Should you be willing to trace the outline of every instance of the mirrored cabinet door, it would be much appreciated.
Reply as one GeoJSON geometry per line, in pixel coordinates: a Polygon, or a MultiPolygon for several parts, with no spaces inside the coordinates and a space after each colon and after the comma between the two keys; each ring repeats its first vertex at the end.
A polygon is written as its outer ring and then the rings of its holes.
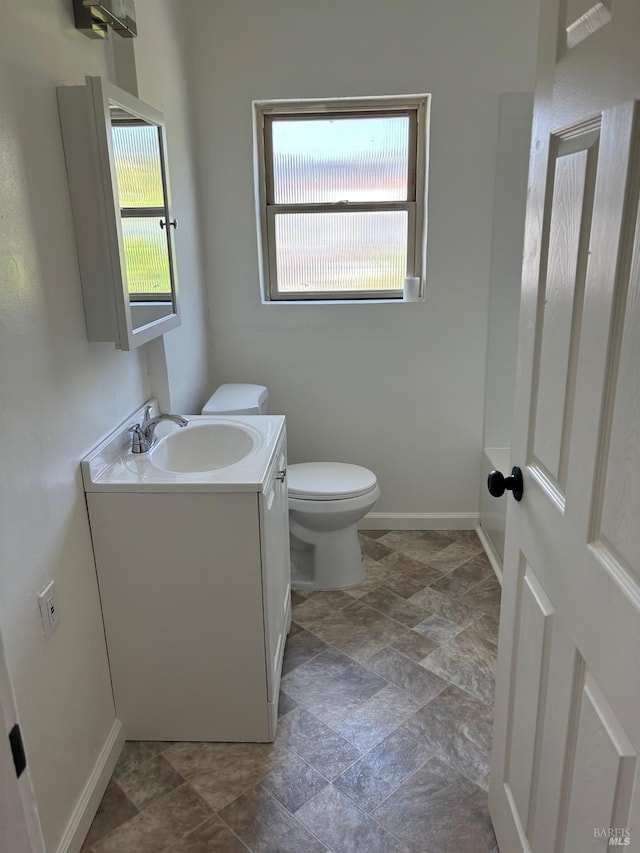
{"type": "Polygon", "coordinates": [[[159,112],[100,78],[88,76],[85,86],[59,88],[58,95],[78,249],[89,340],[112,340],[120,349],[130,349],[155,338],[180,323],[172,236],[178,223],[171,213],[164,122],[159,112]]]}

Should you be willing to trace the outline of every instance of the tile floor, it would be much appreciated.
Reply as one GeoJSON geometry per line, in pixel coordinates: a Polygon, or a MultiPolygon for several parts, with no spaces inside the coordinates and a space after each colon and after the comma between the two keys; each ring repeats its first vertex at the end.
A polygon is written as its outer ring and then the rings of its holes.
{"type": "Polygon", "coordinates": [[[492,853],[498,849],[487,811],[487,795],[500,588],[474,532],[370,531],[361,535],[368,576],[361,586],[342,592],[292,593],[293,623],[284,658],[277,737],[273,744],[127,742],[83,847],[84,853],[233,853],[250,850],[259,853],[396,853],[492,853]]]}

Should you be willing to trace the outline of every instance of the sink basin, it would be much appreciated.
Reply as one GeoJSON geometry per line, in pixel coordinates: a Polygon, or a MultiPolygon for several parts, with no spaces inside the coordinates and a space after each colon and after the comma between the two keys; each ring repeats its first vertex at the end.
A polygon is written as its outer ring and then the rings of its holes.
{"type": "Polygon", "coordinates": [[[177,429],[161,439],[149,454],[149,461],[158,469],[174,473],[195,473],[211,471],[233,465],[248,456],[261,445],[262,440],[259,432],[246,424],[230,423],[207,423],[205,424],[190,424],[186,427],[177,429]]]}
{"type": "Polygon", "coordinates": [[[152,415],[157,415],[157,402],[151,399],[131,414],[81,461],[85,492],[179,493],[254,492],[263,490],[272,462],[273,452],[285,428],[283,415],[217,416],[188,415],[188,426],[182,428],[168,420],[160,422],[156,430],[157,442],[148,453],[132,453],[131,424],[141,423],[148,406],[152,405],[152,415]]]}

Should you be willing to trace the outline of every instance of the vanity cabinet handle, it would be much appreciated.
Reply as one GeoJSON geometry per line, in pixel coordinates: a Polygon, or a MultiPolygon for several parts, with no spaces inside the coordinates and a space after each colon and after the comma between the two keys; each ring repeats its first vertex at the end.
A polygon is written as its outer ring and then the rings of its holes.
{"type": "Polygon", "coordinates": [[[281,469],[276,476],[276,479],[282,482],[284,482],[284,481],[286,477],[286,467],[282,469],[281,469]]]}

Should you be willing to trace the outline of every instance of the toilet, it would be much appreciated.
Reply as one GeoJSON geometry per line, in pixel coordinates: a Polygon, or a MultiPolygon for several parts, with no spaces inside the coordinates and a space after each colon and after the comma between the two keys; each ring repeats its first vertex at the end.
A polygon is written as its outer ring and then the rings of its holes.
{"type": "MultiPolygon", "coordinates": [[[[381,495],[375,474],[363,466],[334,462],[307,462],[289,465],[287,469],[292,575],[292,588],[321,590],[344,589],[361,583],[366,576],[358,535],[358,523],[372,508],[381,495]]],[[[202,409],[203,415],[250,415],[267,413],[268,391],[264,386],[248,384],[224,384],[216,390],[202,409]]]]}

